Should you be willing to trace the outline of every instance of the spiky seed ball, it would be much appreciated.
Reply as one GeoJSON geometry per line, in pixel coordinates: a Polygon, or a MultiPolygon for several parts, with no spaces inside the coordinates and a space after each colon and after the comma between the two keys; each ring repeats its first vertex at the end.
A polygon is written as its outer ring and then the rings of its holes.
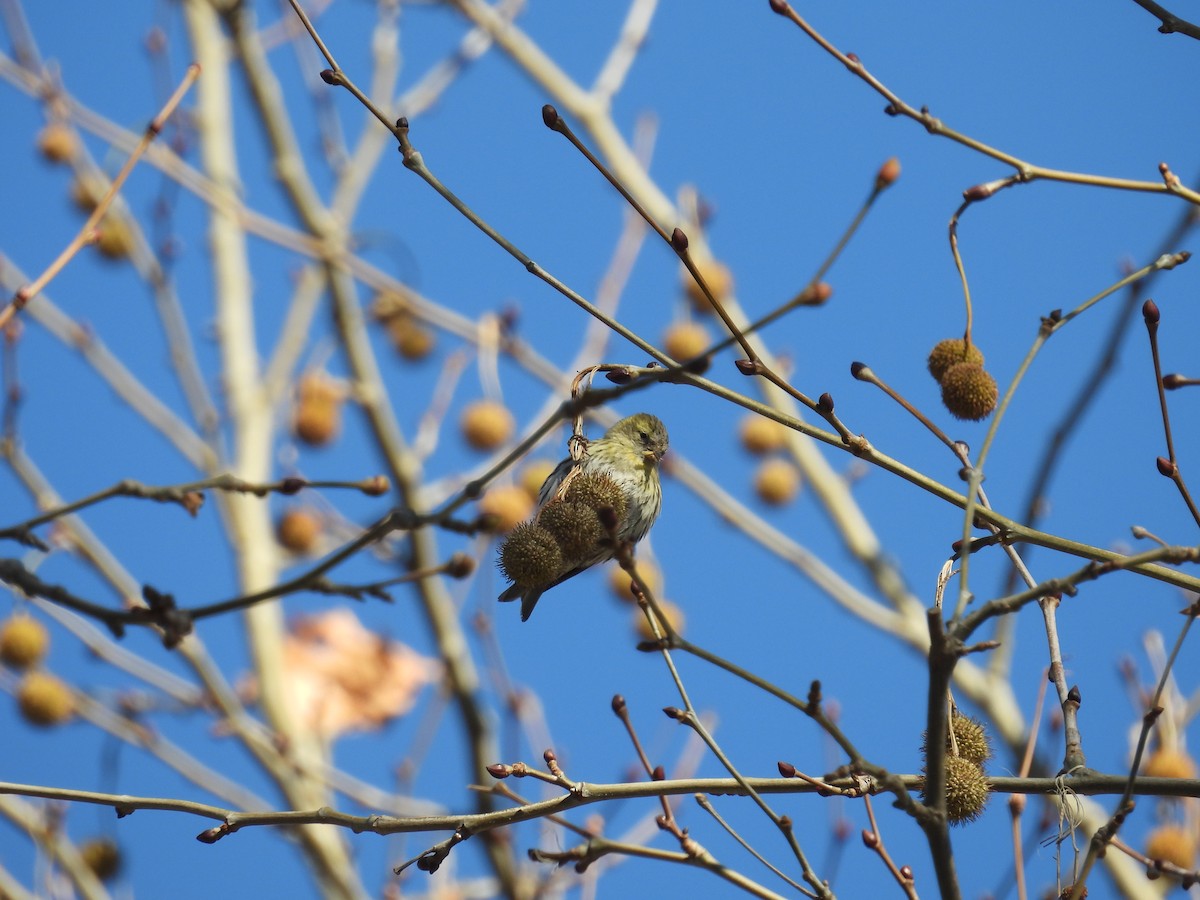
{"type": "Polygon", "coordinates": [[[582,504],[598,513],[602,508],[611,507],[618,522],[623,519],[628,503],[627,498],[620,486],[609,476],[601,472],[584,474],[574,479],[568,487],[565,499],[570,502],[582,504]]]}
{"type": "Polygon", "coordinates": [[[499,402],[491,400],[480,400],[467,405],[460,418],[460,425],[464,438],[472,448],[482,451],[492,451],[503,445],[509,440],[515,429],[515,421],[511,413],[499,402]]]}
{"type": "MultiPolygon", "coordinates": [[[[977,765],[981,766],[991,758],[992,750],[985,726],[975,719],[956,711],[952,714],[951,723],[958,752],[958,756],[977,765]]],[[[922,749],[923,755],[927,754],[929,747],[927,734],[922,749]]],[[[950,752],[952,744],[948,734],[945,740],[946,751],[950,752]]]]}
{"type": "Polygon", "coordinates": [[[502,572],[507,579],[515,584],[526,586],[539,586],[552,582],[563,569],[563,557],[557,541],[551,533],[537,523],[526,522],[517,526],[503,542],[500,549],[499,561],[502,572]]]}
{"type": "Polygon", "coordinates": [[[303,376],[298,386],[298,399],[293,415],[293,432],[302,441],[312,446],[324,446],[334,439],[340,431],[342,392],[335,382],[324,373],[312,372],[303,376]]]}
{"type": "Polygon", "coordinates": [[[1193,870],[1196,860],[1196,839],[1191,830],[1171,823],[1157,828],[1147,838],[1145,854],[1149,858],[1173,864],[1185,870],[1193,870]]]}
{"type": "Polygon", "coordinates": [[[92,838],[79,846],[79,852],[84,862],[100,881],[108,881],[117,875],[120,870],[123,861],[119,847],[112,840],[105,838],[92,838]]]}
{"type": "Polygon", "coordinates": [[[960,363],[969,362],[981,366],[985,363],[984,356],[976,344],[972,343],[968,349],[964,338],[951,338],[939,342],[930,353],[927,360],[928,371],[939,384],[950,368],[960,363]]]}
{"type": "MultiPolygon", "coordinates": [[[[721,301],[732,292],[734,283],[732,272],[726,265],[712,258],[696,261],[697,269],[717,301],[721,301]]],[[[714,310],[700,287],[686,267],[681,267],[681,277],[685,292],[692,306],[696,311],[711,314],[714,310]]]]}
{"type": "Polygon", "coordinates": [[[99,226],[96,247],[103,256],[110,260],[119,260],[128,257],[133,247],[133,235],[130,227],[124,218],[118,215],[108,214],[102,218],[99,226]]]}
{"type": "Polygon", "coordinates": [[[800,476],[795,466],[786,460],[777,458],[764,461],[757,470],[754,481],[756,493],[762,501],[772,506],[783,506],[795,498],[800,486],[800,476]]]}
{"type": "Polygon", "coordinates": [[[781,449],[786,441],[787,429],[777,422],[755,414],[749,414],[742,421],[740,428],[740,439],[743,447],[751,454],[759,456],[781,449]]]}
{"type": "MultiPolygon", "coordinates": [[[[682,609],[675,603],[665,600],[658,600],[657,602],[664,616],[678,635],[683,633],[686,620],[682,609]]],[[[640,638],[647,641],[655,640],[655,635],[645,615],[638,609],[635,614],[635,628],[640,638]]],[[[649,614],[653,615],[653,610],[648,610],[649,614]]]]}
{"type": "Polygon", "coordinates": [[[417,361],[425,358],[433,351],[436,341],[434,333],[410,313],[401,312],[387,318],[385,326],[392,344],[401,357],[410,361],[417,361]]]}
{"type": "Polygon", "coordinates": [[[70,719],[74,710],[74,701],[70,690],[65,683],[53,675],[45,672],[33,671],[25,676],[18,687],[17,698],[20,712],[27,722],[40,727],[52,727],[63,723],[70,719]]]}
{"type": "Polygon", "coordinates": [[[1153,753],[1144,765],[1144,774],[1151,777],[1157,777],[1187,779],[1193,779],[1197,777],[1197,769],[1194,761],[1184,750],[1173,748],[1160,748],[1153,753]]]}
{"type": "Polygon", "coordinates": [[[293,554],[305,555],[314,551],[322,535],[323,525],[321,517],[314,509],[299,506],[289,508],[279,519],[276,526],[276,537],[280,544],[293,554]]]}
{"type": "Polygon", "coordinates": [[[44,625],[36,619],[26,614],[17,614],[6,620],[0,628],[0,659],[5,665],[17,670],[24,670],[36,665],[45,657],[49,643],[49,635],[44,625]]]}
{"type": "Polygon", "coordinates": [[[564,500],[550,503],[539,512],[538,523],[553,535],[561,550],[563,559],[569,566],[594,556],[598,545],[604,536],[604,531],[595,509],[581,503],[564,500]]]}
{"type": "MultiPolygon", "coordinates": [[[[968,823],[978,818],[987,803],[989,792],[986,777],[978,765],[960,757],[945,756],[946,780],[946,805],[948,822],[955,825],[968,823]]],[[[925,804],[931,804],[932,800],[923,787],[923,796],[925,804]]]]}
{"type": "Polygon", "coordinates": [[[527,493],[531,500],[537,500],[542,485],[555,469],[555,463],[547,458],[528,462],[520,472],[519,479],[522,489],[527,493]]]}
{"type": "Polygon", "coordinates": [[[954,365],[946,372],[942,381],[942,400],[944,405],[953,416],[961,420],[977,421],[986,417],[995,409],[998,398],[998,388],[994,378],[979,365],[967,362],[954,365]]]}
{"type": "Polygon", "coordinates": [[[690,321],[678,321],[669,326],[662,337],[662,344],[667,354],[677,361],[682,362],[691,359],[706,350],[711,344],[709,332],[701,323],[690,321]]]}
{"type": "Polygon", "coordinates": [[[76,151],[77,143],[74,132],[65,124],[61,122],[51,122],[42,129],[38,136],[37,141],[38,150],[46,161],[57,164],[69,161],[76,151]]]}
{"type": "Polygon", "coordinates": [[[102,192],[94,188],[84,181],[77,178],[70,185],[69,193],[72,202],[81,213],[89,214],[94,211],[99,201],[99,197],[102,192]]]}
{"type": "Polygon", "coordinates": [[[533,513],[533,500],[522,487],[510,485],[501,485],[489,489],[479,501],[478,508],[481,514],[487,517],[486,528],[495,533],[508,533],[533,513]]]}
{"type": "MultiPolygon", "coordinates": [[[[632,577],[615,562],[611,567],[609,577],[609,585],[615,597],[623,602],[634,603],[636,599],[632,592],[632,577]]],[[[656,598],[661,594],[662,578],[661,573],[657,566],[649,559],[638,559],[637,564],[637,572],[656,598]]]]}
{"type": "MultiPolygon", "coordinates": [[[[1073,883],[1063,888],[1058,896],[1059,900],[1072,900],[1075,885],[1073,883]]],[[[1078,895],[1078,900],[1085,900],[1088,896],[1088,888],[1084,884],[1078,895]]]]}

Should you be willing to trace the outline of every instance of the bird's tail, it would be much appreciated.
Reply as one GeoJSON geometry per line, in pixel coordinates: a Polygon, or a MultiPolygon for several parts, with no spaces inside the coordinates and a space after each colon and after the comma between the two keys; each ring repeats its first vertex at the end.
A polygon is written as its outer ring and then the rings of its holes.
{"type": "Polygon", "coordinates": [[[527,621],[545,589],[527,588],[513,583],[497,599],[502,602],[508,602],[521,599],[521,621],[527,621]]]}

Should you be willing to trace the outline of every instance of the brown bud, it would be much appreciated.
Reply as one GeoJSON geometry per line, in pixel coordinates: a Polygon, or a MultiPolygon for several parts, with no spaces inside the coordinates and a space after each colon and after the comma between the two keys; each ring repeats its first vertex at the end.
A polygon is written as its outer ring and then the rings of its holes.
{"type": "Polygon", "coordinates": [[[793,778],[797,774],[794,765],[784,761],[777,761],[777,768],[781,776],[785,778],[793,778]]]}
{"type": "Polygon", "coordinates": [[[385,475],[377,475],[363,482],[362,491],[369,496],[381,496],[387,493],[391,489],[390,481],[385,475]]]}
{"type": "Polygon", "coordinates": [[[445,571],[446,575],[452,578],[459,579],[465,578],[474,571],[476,564],[473,558],[462,552],[456,552],[450,557],[445,566],[445,571]]]}
{"type": "Polygon", "coordinates": [[[877,174],[874,188],[878,191],[886,188],[895,183],[899,178],[901,171],[901,166],[897,157],[891,157],[882,165],[877,174]]]}
{"type": "Polygon", "coordinates": [[[1156,465],[1159,472],[1162,476],[1169,478],[1176,478],[1178,471],[1178,467],[1174,462],[1160,456],[1156,458],[1156,465]]]}
{"type": "Polygon", "coordinates": [[[1147,325],[1156,325],[1160,320],[1160,311],[1155,302],[1151,299],[1147,299],[1142,306],[1142,311],[1143,317],[1147,325]]]}
{"type": "Polygon", "coordinates": [[[801,293],[796,301],[799,305],[817,306],[822,305],[830,299],[833,293],[833,287],[826,282],[820,282],[807,286],[801,293]]]}

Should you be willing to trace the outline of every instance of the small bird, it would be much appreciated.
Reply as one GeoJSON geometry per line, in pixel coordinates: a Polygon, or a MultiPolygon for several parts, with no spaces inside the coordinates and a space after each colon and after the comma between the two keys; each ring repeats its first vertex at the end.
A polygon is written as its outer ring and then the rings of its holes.
{"type": "Polygon", "coordinates": [[[536,586],[512,584],[499,597],[500,602],[521,599],[521,620],[527,620],[543,592],[596,564],[614,558],[620,543],[637,543],[647,534],[659,514],[661,503],[659,464],[668,447],[668,433],[660,419],[647,413],[639,413],[618,421],[600,438],[587,444],[587,454],[577,463],[569,457],[558,464],[540,488],[538,498],[538,516],[554,498],[563,482],[576,466],[580,475],[606,476],[617,486],[626,503],[615,532],[616,542],[607,541],[597,545],[594,553],[583,559],[568,560],[563,571],[547,583],[536,586]]]}

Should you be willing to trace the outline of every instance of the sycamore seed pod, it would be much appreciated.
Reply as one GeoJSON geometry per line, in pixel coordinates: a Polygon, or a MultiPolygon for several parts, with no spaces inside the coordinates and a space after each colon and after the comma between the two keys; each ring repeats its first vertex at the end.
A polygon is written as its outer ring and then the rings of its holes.
{"type": "Polygon", "coordinates": [[[26,614],[16,614],[0,625],[0,659],[6,666],[18,670],[23,670],[33,667],[43,659],[48,649],[49,635],[44,625],[36,619],[26,614]]]}
{"type": "Polygon", "coordinates": [[[604,533],[595,509],[587,505],[569,500],[551,502],[539,513],[538,524],[549,532],[557,542],[565,561],[572,564],[581,562],[593,556],[604,533]]]}
{"type": "Polygon", "coordinates": [[[1158,827],[1148,836],[1145,855],[1151,859],[1173,864],[1184,870],[1194,869],[1196,858],[1196,838],[1191,830],[1174,824],[1167,824],[1158,827]]]}
{"type": "Polygon", "coordinates": [[[68,686],[53,675],[46,672],[34,671],[25,676],[18,687],[17,698],[20,711],[24,719],[31,724],[41,727],[52,727],[63,723],[70,719],[74,711],[74,699],[68,686]]]}
{"type": "Polygon", "coordinates": [[[985,363],[984,356],[977,346],[973,342],[968,349],[963,338],[953,338],[940,341],[930,353],[927,360],[928,369],[933,378],[940,383],[951,367],[960,363],[969,362],[981,366],[985,363]]]}
{"type": "Polygon", "coordinates": [[[501,569],[506,578],[515,584],[525,586],[536,586],[548,584],[557,577],[563,566],[562,553],[554,536],[539,524],[532,522],[526,522],[517,526],[501,545],[499,559],[501,569]]]}
{"type": "MultiPolygon", "coordinates": [[[[975,719],[956,711],[952,714],[951,725],[954,735],[953,745],[948,734],[945,740],[945,745],[948,755],[952,750],[952,746],[957,748],[957,756],[982,767],[992,756],[992,748],[984,725],[975,719]]],[[[923,755],[927,754],[929,746],[927,734],[922,749],[923,755]]]]}
{"type": "Polygon", "coordinates": [[[942,380],[942,401],[947,410],[958,419],[973,421],[977,421],[986,417],[995,409],[998,398],[998,387],[993,377],[978,364],[966,362],[951,367],[942,380]]]}
{"type": "Polygon", "coordinates": [[[565,499],[571,502],[581,504],[597,512],[604,507],[612,507],[618,521],[624,517],[627,505],[626,495],[618,484],[608,475],[601,473],[588,473],[576,478],[570,484],[565,499]]]}
{"type": "MultiPolygon", "coordinates": [[[[965,824],[975,820],[981,815],[989,797],[989,792],[986,778],[980,767],[974,763],[960,757],[946,756],[945,760],[946,776],[946,808],[948,821],[954,825],[965,824]]],[[[929,803],[931,798],[926,797],[924,802],[929,803]]]]}

